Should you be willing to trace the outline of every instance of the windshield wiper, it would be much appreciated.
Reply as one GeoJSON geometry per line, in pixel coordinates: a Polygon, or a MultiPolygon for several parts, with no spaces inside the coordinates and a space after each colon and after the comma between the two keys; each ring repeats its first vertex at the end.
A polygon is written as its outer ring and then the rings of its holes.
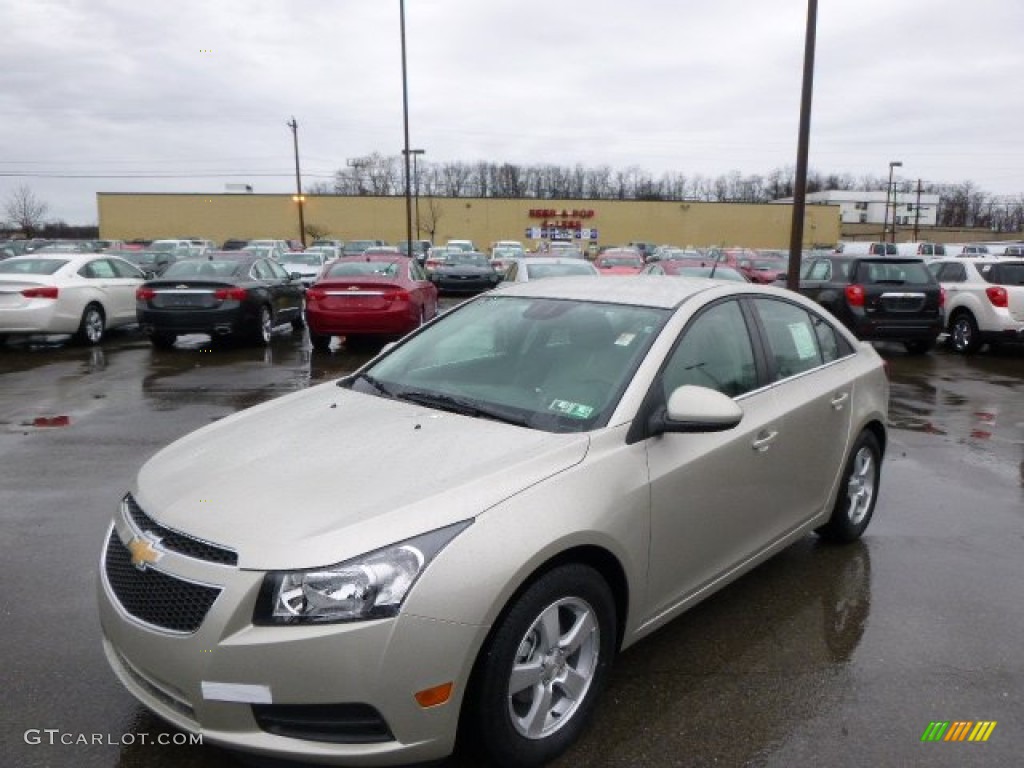
{"type": "Polygon", "coordinates": [[[393,395],[398,399],[463,415],[474,417],[485,418],[501,422],[521,426],[528,426],[527,419],[502,411],[491,409],[469,401],[449,395],[438,393],[415,390],[409,390],[393,395]]]}
{"type": "Polygon", "coordinates": [[[396,398],[395,393],[393,392],[381,382],[373,376],[367,373],[360,372],[353,375],[338,382],[339,387],[346,385],[351,389],[351,384],[360,379],[366,382],[384,396],[391,398],[396,398]]]}

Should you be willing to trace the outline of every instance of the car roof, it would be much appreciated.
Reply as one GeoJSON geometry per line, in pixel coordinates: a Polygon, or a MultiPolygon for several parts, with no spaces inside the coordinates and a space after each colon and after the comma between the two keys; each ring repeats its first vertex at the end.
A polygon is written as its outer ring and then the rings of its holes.
{"type": "Polygon", "coordinates": [[[741,293],[781,296],[793,299],[798,295],[784,289],[734,281],[723,281],[706,278],[672,277],[656,275],[603,276],[598,281],[589,276],[554,277],[502,286],[501,295],[562,299],[666,308],[671,310],[696,294],[719,289],[724,296],[741,293]]]}

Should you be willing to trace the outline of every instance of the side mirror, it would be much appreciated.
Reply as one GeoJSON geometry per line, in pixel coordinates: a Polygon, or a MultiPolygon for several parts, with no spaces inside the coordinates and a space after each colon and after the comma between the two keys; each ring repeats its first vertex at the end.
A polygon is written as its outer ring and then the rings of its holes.
{"type": "Polygon", "coordinates": [[[733,399],[716,390],[694,385],[684,385],[674,390],[670,396],[666,408],[661,408],[651,417],[648,427],[649,436],[666,433],[705,433],[727,431],[738,425],[742,419],[743,412],[733,399]]]}

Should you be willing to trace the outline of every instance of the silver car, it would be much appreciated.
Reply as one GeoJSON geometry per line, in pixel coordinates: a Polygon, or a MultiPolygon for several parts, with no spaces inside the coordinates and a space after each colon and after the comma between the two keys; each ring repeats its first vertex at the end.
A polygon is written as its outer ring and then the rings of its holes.
{"type": "Polygon", "coordinates": [[[103,648],[116,676],[144,705],[183,730],[203,733],[204,743],[321,763],[383,765],[441,758],[453,750],[461,726],[494,765],[535,767],[555,758],[579,735],[596,707],[616,655],[787,546],[812,533],[844,543],[859,538],[873,516],[886,441],[888,385],[880,357],[816,304],[790,291],[717,280],[568,277],[512,285],[464,303],[413,333],[347,378],[279,398],[211,424],[167,447],[147,462],[121,500],[103,546],[99,594],[103,648]]]}

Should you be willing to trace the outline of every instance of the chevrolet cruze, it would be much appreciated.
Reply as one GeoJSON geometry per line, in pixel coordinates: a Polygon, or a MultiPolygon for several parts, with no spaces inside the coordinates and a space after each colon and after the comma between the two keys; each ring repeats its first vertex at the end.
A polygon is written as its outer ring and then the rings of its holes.
{"type": "Polygon", "coordinates": [[[387,765],[444,757],[462,735],[493,764],[539,766],[563,752],[582,731],[598,703],[615,655],[787,546],[810,533],[841,543],[858,539],[873,516],[886,440],[888,386],[881,359],[818,305],[784,289],[715,280],[637,276],[551,278],[479,296],[427,324],[348,377],[253,407],[185,437],[150,458],[121,498],[103,546],[99,591],[104,653],[118,678],[145,706],[183,730],[202,733],[205,742],[271,756],[345,765],[387,765]]]}

